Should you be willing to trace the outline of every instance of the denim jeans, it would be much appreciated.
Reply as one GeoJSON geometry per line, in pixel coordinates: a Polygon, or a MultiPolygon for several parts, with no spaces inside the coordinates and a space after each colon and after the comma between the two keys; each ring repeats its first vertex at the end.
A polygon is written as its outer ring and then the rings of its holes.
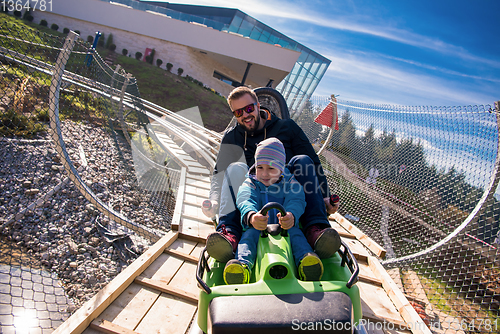
{"type": "Polygon", "coordinates": [[[241,217],[240,213],[236,206],[236,198],[239,188],[246,178],[246,174],[248,173],[248,167],[245,163],[239,162],[235,162],[228,166],[225,172],[221,189],[219,209],[219,222],[216,230],[220,231],[221,226],[224,225],[227,231],[236,236],[238,240],[240,239],[242,234],[241,217]]]}
{"type": "MultiPolygon", "coordinates": [[[[251,271],[255,263],[258,243],[261,231],[260,231],[252,227],[244,231],[238,246],[236,254],[236,259],[242,263],[247,265],[251,271]]],[[[294,226],[288,230],[291,246],[295,264],[298,268],[300,261],[306,253],[313,252],[302,231],[298,228],[294,226]]]]}
{"type": "Polygon", "coordinates": [[[299,155],[292,157],[287,165],[287,167],[294,176],[297,181],[303,186],[305,194],[306,206],[304,214],[299,219],[303,232],[313,225],[320,225],[323,229],[331,226],[328,220],[328,216],[316,173],[315,165],[310,157],[306,155],[299,155]]]}

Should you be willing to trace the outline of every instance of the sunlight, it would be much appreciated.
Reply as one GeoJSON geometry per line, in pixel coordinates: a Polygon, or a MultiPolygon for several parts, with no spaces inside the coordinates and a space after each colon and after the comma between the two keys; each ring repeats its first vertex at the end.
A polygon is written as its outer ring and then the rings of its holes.
{"type": "Polygon", "coordinates": [[[20,334],[29,333],[29,329],[38,327],[39,321],[37,317],[37,311],[34,309],[24,309],[18,314],[14,315],[14,326],[16,329],[16,333],[20,334]]]}

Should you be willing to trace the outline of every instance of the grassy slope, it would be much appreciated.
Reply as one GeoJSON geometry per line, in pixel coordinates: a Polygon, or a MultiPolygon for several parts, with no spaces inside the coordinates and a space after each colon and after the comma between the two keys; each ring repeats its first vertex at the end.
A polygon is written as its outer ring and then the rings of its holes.
{"type": "MultiPolygon", "coordinates": [[[[124,68],[126,72],[131,73],[137,80],[141,97],[175,112],[197,106],[200,111],[204,126],[212,130],[219,131],[223,131],[231,119],[232,115],[225,98],[218,95],[184,78],[153,65],[125,56],[119,55],[116,60],[115,64],[119,64],[124,68]]],[[[98,52],[104,58],[110,51],[98,48],[98,52]]]]}

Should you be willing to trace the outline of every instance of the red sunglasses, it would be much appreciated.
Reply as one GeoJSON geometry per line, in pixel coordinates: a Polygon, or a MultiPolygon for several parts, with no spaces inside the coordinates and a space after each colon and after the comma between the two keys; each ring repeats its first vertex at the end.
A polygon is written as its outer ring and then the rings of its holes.
{"type": "Polygon", "coordinates": [[[250,104],[245,106],[245,107],[232,111],[234,116],[237,118],[242,117],[245,111],[248,115],[249,114],[255,111],[255,107],[257,103],[254,103],[250,104]]]}

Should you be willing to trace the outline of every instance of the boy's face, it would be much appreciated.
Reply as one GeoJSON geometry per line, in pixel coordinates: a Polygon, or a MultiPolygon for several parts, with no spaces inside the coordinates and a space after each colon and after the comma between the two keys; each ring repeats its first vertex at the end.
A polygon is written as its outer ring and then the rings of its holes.
{"type": "Polygon", "coordinates": [[[257,180],[264,184],[265,186],[269,186],[277,182],[280,177],[282,173],[279,169],[266,164],[261,164],[256,167],[256,176],[257,180]]]}

